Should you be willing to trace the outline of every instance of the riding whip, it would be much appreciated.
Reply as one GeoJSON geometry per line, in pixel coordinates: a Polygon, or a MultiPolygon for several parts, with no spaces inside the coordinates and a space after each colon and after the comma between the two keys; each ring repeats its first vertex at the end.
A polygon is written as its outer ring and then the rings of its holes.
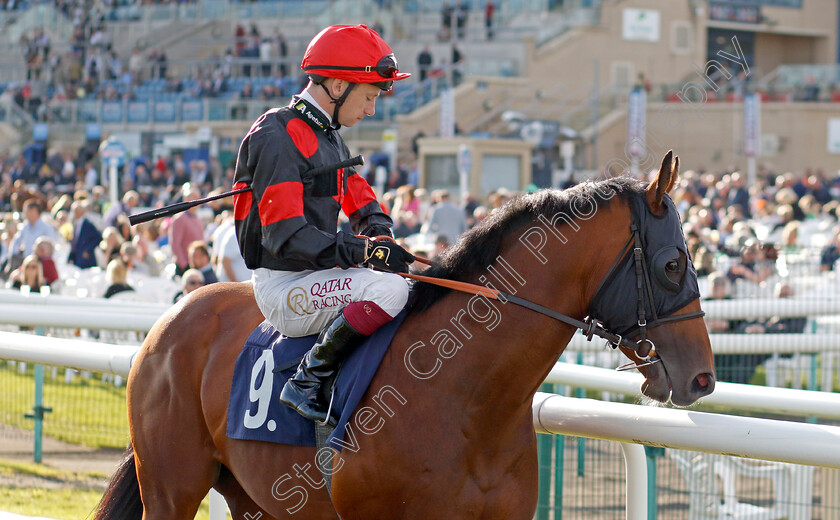
{"type": "MultiPolygon", "coordinates": [[[[191,201],[182,202],[147,211],[136,215],[129,216],[130,225],[134,225],[185,211],[193,207],[209,202],[252,190],[251,186],[191,201]]],[[[333,172],[342,168],[360,165],[364,165],[364,158],[360,155],[337,162],[334,164],[313,168],[304,172],[304,175],[319,175],[333,172]]]]}

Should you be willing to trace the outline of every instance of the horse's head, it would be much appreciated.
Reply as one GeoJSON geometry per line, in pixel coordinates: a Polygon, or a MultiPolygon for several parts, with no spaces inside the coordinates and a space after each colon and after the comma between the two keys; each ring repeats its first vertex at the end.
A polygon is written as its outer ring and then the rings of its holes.
{"type": "Polygon", "coordinates": [[[589,315],[602,321],[607,329],[635,343],[635,348],[621,347],[623,352],[634,362],[646,378],[642,386],[642,394],[661,402],[670,401],[677,406],[687,406],[713,391],[715,381],[710,341],[700,308],[697,276],[689,257],[677,210],[667,194],[676,183],[680,161],[669,151],[664,158],[658,174],[641,194],[632,194],[629,198],[632,216],[631,235],[624,253],[604,279],[592,300],[589,315]],[[615,302],[628,302],[619,307],[615,302]]]}

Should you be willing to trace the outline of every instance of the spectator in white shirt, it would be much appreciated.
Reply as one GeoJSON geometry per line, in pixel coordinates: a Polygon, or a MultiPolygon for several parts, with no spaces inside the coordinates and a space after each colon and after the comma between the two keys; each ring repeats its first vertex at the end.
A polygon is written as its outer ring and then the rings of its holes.
{"type": "Polygon", "coordinates": [[[33,253],[35,241],[42,236],[46,236],[55,242],[56,236],[56,232],[52,225],[41,218],[41,209],[40,204],[37,200],[29,199],[24,203],[23,208],[24,221],[23,225],[14,236],[10,245],[9,252],[16,253],[22,250],[23,256],[27,256],[33,253]]]}
{"type": "Polygon", "coordinates": [[[218,259],[217,257],[216,273],[217,277],[220,282],[239,282],[251,280],[251,270],[248,269],[240,252],[236,235],[235,228],[232,226],[218,237],[220,241],[217,249],[218,259]]]}

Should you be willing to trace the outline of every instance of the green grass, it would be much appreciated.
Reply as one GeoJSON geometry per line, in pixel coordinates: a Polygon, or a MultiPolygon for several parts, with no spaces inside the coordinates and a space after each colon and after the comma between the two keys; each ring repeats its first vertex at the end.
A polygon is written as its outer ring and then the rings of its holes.
{"type": "Polygon", "coordinates": [[[93,478],[106,479],[110,476],[97,472],[72,472],[62,471],[43,464],[31,463],[0,459],[0,475],[25,475],[63,481],[76,481],[87,478],[93,478]]]}
{"type": "MultiPolygon", "coordinates": [[[[0,488],[0,501],[4,511],[29,516],[39,516],[59,520],[80,520],[88,517],[100,500],[102,493],[92,490],[82,490],[70,488],[58,489],[28,488],[0,488]]],[[[204,499],[194,520],[209,520],[209,514],[208,499],[204,499]]]]}
{"type": "MultiPolygon", "coordinates": [[[[77,374],[69,384],[64,382],[64,369],[59,369],[56,378],[52,379],[52,367],[45,367],[44,406],[54,409],[44,417],[44,435],[69,443],[85,445],[96,448],[123,448],[129,444],[128,426],[124,386],[116,387],[111,383],[101,383],[101,374],[95,372],[89,380],[77,374]]],[[[51,486],[0,487],[0,510],[31,516],[40,516],[62,520],[78,520],[87,518],[102,497],[104,487],[90,484],[94,480],[104,483],[110,475],[61,471],[42,464],[26,463],[0,459],[0,478],[15,475],[31,482],[32,477],[47,479],[51,486]]],[[[34,421],[23,416],[32,409],[34,402],[34,367],[28,363],[26,373],[19,373],[17,366],[9,366],[5,360],[0,360],[0,423],[32,431],[34,421]]],[[[207,520],[209,516],[208,500],[204,499],[195,520],[207,520]]]]}
{"type": "MultiPolygon", "coordinates": [[[[31,487],[0,487],[0,507],[3,511],[32,516],[40,516],[61,520],[78,520],[88,518],[102,496],[103,490],[84,484],[92,479],[101,479],[106,476],[93,472],[85,473],[60,471],[40,464],[16,462],[0,459],[0,476],[5,477],[13,475],[24,477],[40,477],[49,480],[57,488],[31,487]]],[[[209,520],[208,500],[204,499],[196,516],[196,520],[209,520]]]]}
{"type": "MultiPolygon", "coordinates": [[[[59,368],[57,378],[52,380],[50,367],[45,367],[44,406],[52,408],[52,412],[45,415],[44,426],[45,435],[67,442],[95,447],[123,448],[129,443],[127,417],[124,386],[116,387],[110,383],[102,383],[100,374],[94,373],[90,380],[76,375],[70,384],[64,383],[64,370],[59,368]]],[[[19,373],[16,367],[12,368],[4,361],[0,361],[0,422],[7,425],[32,430],[34,421],[24,417],[24,413],[29,412],[34,405],[34,378],[32,365],[28,365],[26,374],[19,373]]]]}
{"type": "Polygon", "coordinates": [[[94,479],[102,480],[105,476],[94,473],[83,473],[62,471],[40,464],[18,462],[0,459],[0,476],[5,478],[12,477],[29,478],[34,477],[48,481],[51,487],[33,486],[0,488],[0,502],[3,510],[20,514],[60,519],[79,519],[86,518],[96,505],[102,495],[102,491],[91,484],[94,479]]]}
{"type": "Polygon", "coordinates": [[[87,489],[64,488],[58,489],[28,488],[0,488],[0,503],[5,511],[30,516],[40,516],[62,520],[77,520],[87,518],[98,502],[102,495],[98,491],[87,489]]]}

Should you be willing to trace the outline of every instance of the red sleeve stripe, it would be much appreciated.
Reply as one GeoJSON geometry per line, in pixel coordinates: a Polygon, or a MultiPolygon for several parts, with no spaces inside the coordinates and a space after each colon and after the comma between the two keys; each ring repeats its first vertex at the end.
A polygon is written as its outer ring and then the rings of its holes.
{"type": "Polygon", "coordinates": [[[286,124],[286,130],[297,148],[304,156],[308,158],[313,156],[318,149],[318,141],[314,132],[310,126],[301,119],[293,119],[286,124]]]}
{"type": "Polygon", "coordinates": [[[368,184],[365,179],[356,173],[348,177],[347,184],[347,191],[341,207],[347,216],[362,208],[371,202],[377,200],[371,188],[368,184]]]}
{"type": "Polygon", "coordinates": [[[269,186],[265,191],[259,203],[259,214],[262,225],[266,226],[285,219],[302,216],[304,215],[303,208],[303,187],[302,183],[294,181],[283,182],[269,186]]]}
{"type": "MultiPolygon", "coordinates": [[[[234,195],[234,216],[235,220],[244,220],[250,212],[252,201],[252,194],[249,190],[248,192],[239,193],[234,195]]],[[[233,189],[236,190],[248,187],[247,183],[243,182],[238,182],[233,185],[233,189]]]]}

